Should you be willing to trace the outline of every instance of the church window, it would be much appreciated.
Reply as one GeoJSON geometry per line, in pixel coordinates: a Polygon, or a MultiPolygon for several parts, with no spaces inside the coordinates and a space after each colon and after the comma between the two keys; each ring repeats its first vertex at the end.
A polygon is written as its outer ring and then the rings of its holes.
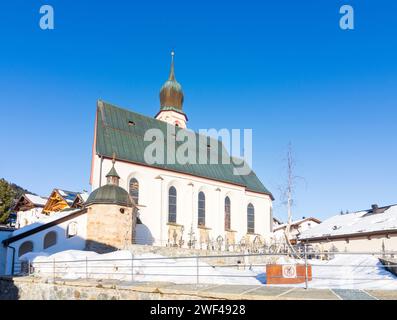
{"type": "Polygon", "coordinates": [[[44,238],[43,248],[46,249],[51,247],[55,245],[56,245],[57,241],[57,236],[56,232],[52,231],[48,233],[47,233],[44,238]]]}
{"type": "Polygon", "coordinates": [[[175,188],[174,186],[170,187],[168,196],[169,198],[169,213],[168,222],[172,223],[176,223],[177,209],[177,192],[175,188]]]}
{"type": "Polygon", "coordinates": [[[224,216],[225,222],[224,220],[225,226],[225,230],[230,230],[231,228],[231,202],[229,197],[226,197],[225,200],[225,218],[224,216]]]}
{"type": "Polygon", "coordinates": [[[205,208],[206,210],[205,201],[205,194],[202,192],[200,192],[198,196],[198,225],[201,226],[205,226],[205,213],[206,215],[205,208]]]}
{"type": "Polygon", "coordinates": [[[255,233],[255,211],[254,207],[251,203],[248,205],[247,212],[247,231],[250,235],[251,234],[255,233]]]}
{"type": "Polygon", "coordinates": [[[136,204],[140,203],[139,202],[139,182],[134,178],[133,177],[130,181],[129,188],[129,192],[131,196],[135,203],[136,204]]]}
{"type": "Polygon", "coordinates": [[[31,241],[26,241],[19,247],[18,256],[19,257],[20,257],[28,253],[33,251],[33,242],[31,241]]]}

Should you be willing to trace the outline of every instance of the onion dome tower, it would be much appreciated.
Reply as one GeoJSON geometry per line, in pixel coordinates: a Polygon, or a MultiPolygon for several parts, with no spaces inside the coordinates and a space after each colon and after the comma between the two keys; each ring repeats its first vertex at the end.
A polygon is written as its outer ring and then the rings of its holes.
{"type": "Polygon", "coordinates": [[[174,58],[175,54],[173,50],[171,53],[171,67],[169,77],[162,87],[160,91],[160,110],[155,118],[159,120],[164,121],[171,124],[179,127],[186,128],[187,117],[183,111],[184,94],[183,93],[182,86],[176,80],[174,66],[174,58]]]}
{"type": "Polygon", "coordinates": [[[120,177],[117,172],[115,168],[115,157],[113,157],[113,164],[111,169],[106,176],[107,180],[107,184],[93,191],[88,198],[85,205],[88,206],[95,204],[113,204],[121,206],[129,207],[133,207],[133,201],[129,194],[126,190],[119,186],[120,177]]]}

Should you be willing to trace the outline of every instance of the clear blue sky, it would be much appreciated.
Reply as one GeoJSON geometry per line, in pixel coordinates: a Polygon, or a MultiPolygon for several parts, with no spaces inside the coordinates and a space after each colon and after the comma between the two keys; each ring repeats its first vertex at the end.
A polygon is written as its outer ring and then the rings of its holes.
{"type": "Polygon", "coordinates": [[[397,136],[397,2],[381,0],[273,1],[121,1],[14,0],[2,2],[0,13],[0,82],[1,138],[0,176],[42,195],[48,195],[54,187],[76,190],[88,189],[96,100],[100,98],[143,114],[154,116],[159,108],[158,91],[168,75],[171,49],[176,51],[176,75],[185,90],[185,110],[190,119],[189,127],[196,130],[203,128],[252,128],[254,135],[254,168],[265,185],[277,197],[274,206],[276,215],[285,220],[285,208],[280,205],[278,188],[285,182],[285,155],[288,143],[292,142],[296,157],[296,174],[305,177],[306,183],[297,184],[294,218],[313,215],[323,219],[342,210],[367,209],[373,202],[381,205],[397,203],[397,136]],[[55,31],[42,31],[39,27],[39,7],[44,4],[52,4],[55,10],[55,31]],[[355,12],[355,31],[342,31],[339,27],[339,8],[345,3],[353,5],[355,12]]]}

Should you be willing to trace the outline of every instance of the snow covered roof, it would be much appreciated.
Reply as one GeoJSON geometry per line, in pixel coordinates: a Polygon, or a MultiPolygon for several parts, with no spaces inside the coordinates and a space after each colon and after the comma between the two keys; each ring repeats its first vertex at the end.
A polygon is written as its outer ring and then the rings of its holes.
{"type": "Polygon", "coordinates": [[[298,239],[325,238],[336,237],[346,235],[358,235],[362,233],[368,233],[395,230],[397,233],[397,205],[393,205],[379,208],[379,213],[374,213],[373,210],[368,210],[360,211],[348,214],[340,214],[332,217],[326,220],[325,221],[309,230],[302,232],[298,239]]]}
{"type": "Polygon", "coordinates": [[[78,194],[78,192],[66,191],[67,190],[57,189],[56,190],[63,198],[67,203],[71,205],[74,201],[78,194]]]}
{"type": "Polygon", "coordinates": [[[30,235],[46,229],[52,226],[60,223],[66,219],[68,219],[77,214],[87,212],[83,209],[76,209],[74,210],[70,210],[58,212],[52,215],[42,219],[38,222],[31,224],[19,229],[15,230],[8,239],[4,240],[2,244],[8,245],[13,242],[17,241],[26,237],[30,235]]]}
{"type": "Polygon", "coordinates": [[[84,193],[80,193],[80,196],[84,202],[86,202],[89,196],[90,195],[86,192],[82,192],[84,193]]]}
{"type": "Polygon", "coordinates": [[[48,198],[46,198],[30,194],[25,194],[25,197],[31,202],[35,205],[40,206],[44,206],[48,200],[48,198]]]}
{"type": "MultiPolygon", "coordinates": [[[[319,224],[321,223],[321,221],[313,217],[307,217],[309,218],[304,218],[299,220],[293,221],[290,225],[295,227],[298,226],[303,223],[307,221],[312,221],[319,224]]],[[[279,225],[274,228],[274,232],[275,231],[286,228],[288,224],[286,223],[279,225]]]]}

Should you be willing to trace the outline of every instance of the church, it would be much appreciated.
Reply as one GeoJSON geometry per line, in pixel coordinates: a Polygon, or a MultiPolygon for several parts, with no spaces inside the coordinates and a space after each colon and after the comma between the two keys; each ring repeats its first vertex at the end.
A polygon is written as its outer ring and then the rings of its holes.
{"type": "MultiPolygon", "coordinates": [[[[120,186],[129,192],[138,209],[138,216],[135,237],[135,244],[162,246],[175,246],[188,248],[207,249],[217,246],[227,250],[237,244],[263,244],[271,238],[273,224],[272,209],[273,196],[265,187],[252,170],[248,175],[235,174],[236,167],[232,160],[228,163],[193,163],[181,164],[169,162],[150,164],[145,160],[144,153],[150,142],[145,141],[145,133],[151,129],[157,129],[164,133],[166,144],[176,137],[167,135],[170,127],[177,133],[187,129],[188,118],[183,108],[184,96],[181,84],[176,80],[174,62],[173,51],[169,78],[160,89],[160,108],[154,119],[100,100],[97,104],[90,182],[93,190],[102,186],[106,175],[112,167],[112,158],[115,157],[115,168],[120,177],[120,186]]],[[[208,148],[197,147],[197,158],[202,153],[216,153],[215,157],[226,155],[231,158],[221,141],[215,141],[217,148],[211,149],[214,141],[208,137],[208,148]]],[[[193,133],[197,141],[201,138],[199,134],[193,133]]],[[[181,142],[173,141],[177,146],[181,142]]]]}
{"type": "Polygon", "coordinates": [[[129,250],[132,244],[206,250],[227,251],[256,250],[271,241],[273,229],[272,205],[273,197],[251,169],[242,175],[237,164],[230,156],[221,140],[195,133],[187,128],[188,118],[183,109],[184,96],[181,85],[176,81],[174,67],[174,55],[172,55],[171,70],[168,79],[160,90],[160,109],[155,117],[150,117],[101,101],[97,102],[90,180],[93,191],[89,194],[55,189],[47,199],[28,195],[21,197],[16,206],[21,222],[20,229],[0,233],[0,273],[13,274],[18,273],[19,259],[28,254],[50,254],[70,250],[84,250],[102,253],[118,250],[129,250]],[[165,136],[162,142],[165,146],[171,142],[178,147],[185,143],[177,139],[180,133],[188,133],[193,142],[204,140],[205,144],[193,143],[196,159],[188,163],[173,161],[148,162],[144,154],[152,143],[146,139],[147,132],[154,129],[165,136]],[[204,157],[208,162],[195,161],[204,157]]]}

